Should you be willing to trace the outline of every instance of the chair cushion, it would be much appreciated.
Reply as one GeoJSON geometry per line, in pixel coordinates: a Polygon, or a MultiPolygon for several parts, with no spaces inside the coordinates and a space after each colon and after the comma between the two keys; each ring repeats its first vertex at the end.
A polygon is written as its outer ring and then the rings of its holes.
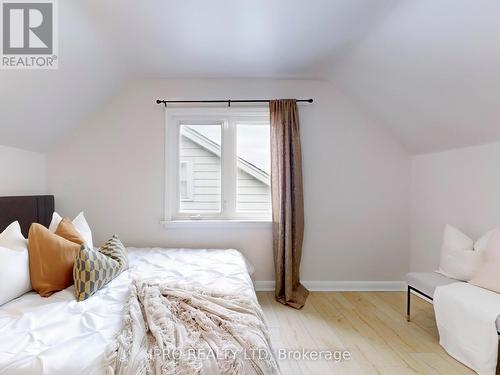
{"type": "Polygon", "coordinates": [[[411,272],[406,275],[407,284],[424,293],[431,297],[433,297],[435,289],[439,286],[446,285],[457,282],[462,282],[455,279],[451,279],[435,272],[411,272]]]}
{"type": "MultiPolygon", "coordinates": [[[[431,297],[433,297],[435,289],[439,286],[447,285],[452,283],[459,282],[463,282],[455,279],[448,278],[438,273],[434,272],[411,272],[406,275],[407,284],[422,292],[431,297]]],[[[500,336],[500,315],[496,321],[496,326],[500,336]]],[[[427,301],[432,303],[433,302],[423,298],[427,301]]]]}

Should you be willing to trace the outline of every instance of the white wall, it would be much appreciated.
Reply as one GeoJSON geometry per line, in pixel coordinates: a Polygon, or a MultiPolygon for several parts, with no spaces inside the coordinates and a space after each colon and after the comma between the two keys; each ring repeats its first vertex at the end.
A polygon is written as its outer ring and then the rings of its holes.
{"type": "Polygon", "coordinates": [[[50,191],[56,195],[56,208],[66,215],[74,215],[80,210],[85,210],[98,244],[117,232],[127,245],[147,246],[156,245],[175,247],[235,247],[245,253],[255,265],[257,280],[273,280],[272,236],[270,227],[246,228],[189,228],[165,229],[158,224],[163,215],[164,114],[163,107],[153,103],[156,98],[182,99],[255,98],[294,97],[315,99],[314,105],[300,105],[306,218],[302,278],[311,281],[354,280],[401,280],[409,265],[409,221],[410,159],[407,153],[380,128],[368,120],[328,83],[318,81],[240,80],[144,80],[132,82],[117,94],[48,156],[50,191]]]}
{"type": "Polygon", "coordinates": [[[412,198],[411,269],[416,271],[436,269],[439,263],[439,254],[443,230],[446,223],[457,227],[473,238],[477,239],[489,229],[500,225],[500,142],[485,145],[470,147],[437,153],[414,156],[412,162],[412,198]]]}
{"type": "Polygon", "coordinates": [[[43,154],[0,145],[0,169],[1,173],[0,184],[0,196],[21,195],[33,195],[46,193],[46,158],[43,154]]]}

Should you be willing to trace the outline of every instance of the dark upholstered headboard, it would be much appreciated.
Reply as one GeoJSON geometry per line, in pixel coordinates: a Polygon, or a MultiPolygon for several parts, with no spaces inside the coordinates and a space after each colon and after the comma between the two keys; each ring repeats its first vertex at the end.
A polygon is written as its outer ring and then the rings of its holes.
{"type": "Polygon", "coordinates": [[[50,224],[54,209],[55,200],[53,195],[44,195],[42,196],[22,196],[0,197],[0,232],[2,232],[8,225],[14,221],[19,221],[24,237],[27,237],[29,228],[32,223],[36,222],[48,227],[50,224]]]}

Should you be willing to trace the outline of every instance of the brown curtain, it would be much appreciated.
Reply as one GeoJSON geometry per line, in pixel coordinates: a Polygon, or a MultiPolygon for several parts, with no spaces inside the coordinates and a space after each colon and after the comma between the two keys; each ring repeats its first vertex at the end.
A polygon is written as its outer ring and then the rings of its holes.
{"type": "Polygon", "coordinates": [[[304,225],[304,216],[301,153],[298,111],[296,100],[292,99],[270,101],[272,180],[273,234],[273,245],[275,269],[275,296],[277,301],[298,309],[302,308],[309,293],[300,283],[299,279],[304,225]]]}

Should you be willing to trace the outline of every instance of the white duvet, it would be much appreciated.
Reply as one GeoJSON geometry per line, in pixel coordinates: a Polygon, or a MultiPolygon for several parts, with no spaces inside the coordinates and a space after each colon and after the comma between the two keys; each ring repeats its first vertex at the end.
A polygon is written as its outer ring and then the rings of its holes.
{"type": "Polygon", "coordinates": [[[0,307],[0,374],[48,374],[52,375],[83,374],[103,374],[103,354],[106,347],[121,328],[124,305],[128,296],[131,279],[136,276],[154,277],[155,274],[178,285],[198,286],[217,292],[238,293],[248,295],[255,300],[255,294],[244,257],[236,250],[163,249],[157,248],[143,249],[129,248],[130,269],[123,273],[95,295],[84,302],[75,302],[73,286],[55,294],[48,298],[43,298],[32,292],[0,307]]]}

